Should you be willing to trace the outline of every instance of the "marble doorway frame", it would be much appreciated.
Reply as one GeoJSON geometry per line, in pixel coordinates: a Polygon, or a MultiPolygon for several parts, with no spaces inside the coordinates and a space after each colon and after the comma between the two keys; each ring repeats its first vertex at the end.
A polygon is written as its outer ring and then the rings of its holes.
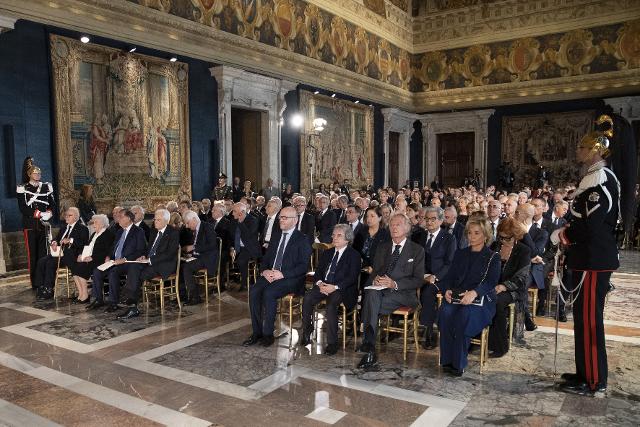
{"type": "Polygon", "coordinates": [[[493,109],[446,113],[440,113],[421,115],[419,119],[427,132],[423,134],[423,153],[427,160],[423,164],[423,178],[425,183],[430,182],[438,172],[437,145],[437,135],[447,133],[474,132],[474,163],[473,168],[480,170],[483,186],[487,181],[488,132],[488,119],[496,111],[493,109]]]}
{"type": "MultiPolygon", "coordinates": [[[[383,150],[384,154],[384,186],[388,187],[390,174],[389,167],[389,132],[395,132],[400,134],[399,142],[398,185],[404,185],[405,182],[410,179],[410,139],[414,130],[413,126],[416,120],[421,120],[422,116],[416,114],[403,111],[396,108],[385,108],[381,110],[384,118],[384,128],[383,132],[384,144],[383,150]]],[[[422,179],[424,183],[424,177],[422,179]]]]}
{"type": "Polygon", "coordinates": [[[219,132],[218,144],[219,156],[219,171],[225,173],[231,180],[233,176],[232,158],[233,154],[232,145],[231,114],[232,107],[263,112],[262,117],[262,135],[261,146],[262,153],[261,177],[263,183],[270,177],[281,186],[281,130],[282,116],[286,106],[285,96],[288,92],[297,88],[297,83],[265,76],[227,66],[222,65],[210,68],[211,75],[216,79],[218,90],[218,110],[219,132]]]}

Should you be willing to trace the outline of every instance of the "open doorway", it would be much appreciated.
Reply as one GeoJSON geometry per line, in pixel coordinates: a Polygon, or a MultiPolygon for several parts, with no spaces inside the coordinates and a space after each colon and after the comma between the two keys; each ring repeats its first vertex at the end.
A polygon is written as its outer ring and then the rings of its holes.
{"type": "Polygon", "coordinates": [[[474,132],[460,132],[456,133],[445,133],[437,135],[438,168],[438,172],[442,185],[456,187],[462,186],[465,178],[473,176],[474,154],[474,140],[475,136],[474,132]]]}
{"type": "Polygon", "coordinates": [[[231,108],[232,146],[232,162],[233,176],[238,176],[243,181],[249,179],[252,183],[253,191],[258,192],[262,187],[262,138],[263,132],[262,125],[264,113],[259,111],[236,108],[231,108]]]}

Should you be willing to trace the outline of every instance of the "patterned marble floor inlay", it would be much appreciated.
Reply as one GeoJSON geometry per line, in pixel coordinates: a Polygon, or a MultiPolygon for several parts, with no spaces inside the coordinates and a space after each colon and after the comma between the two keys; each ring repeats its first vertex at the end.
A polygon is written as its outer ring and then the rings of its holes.
{"type": "Polygon", "coordinates": [[[514,345],[503,358],[489,359],[481,375],[478,353],[469,354],[469,367],[461,378],[452,378],[438,367],[438,349],[416,351],[411,341],[406,362],[402,357],[402,337],[378,345],[379,365],[367,371],[355,368],[362,354],[354,352],[356,342],[348,335],[346,347],[333,356],[323,355],[324,341],[323,331],[312,346],[298,347],[298,330],[283,336],[270,347],[240,345],[250,332],[246,294],[234,290],[224,292],[221,299],[213,298],[208,306],[170,307],[162,316],[155,307],[144,308],[143,316],[123,323],[112,314],[85,311],[83,306],[69,304],[68,299],[38,303],[24,281],[0,285],[0,425],[39,426],[153,426],[157,425],[292,426],[478,426],[482,425],[581,426],[635,426],[640,424],[640,268],[640,252],[623,252],[621,269],[611,277],[616,289],[608,297],[605,314],[609,376],[607,393],[595,399],[564,394],[558,390],[559,373],[574,371],[572,319],[559,325],[557,353],[555,345],[555,321],[552,317],[538,318],[538,330],[526,333],[524,344],[514,345]]]}

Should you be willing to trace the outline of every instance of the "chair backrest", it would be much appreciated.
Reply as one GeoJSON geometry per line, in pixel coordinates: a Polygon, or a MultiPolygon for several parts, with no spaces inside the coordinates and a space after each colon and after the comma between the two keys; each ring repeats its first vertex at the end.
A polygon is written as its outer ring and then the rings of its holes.
{"type": "Polygon", "coordinates": [[[176,292],[178,287],[179,281],[180,270],[181,258],[181,247],[179,247],[177,253],[177,259],[176,274],[175,272],[176,278],[176,292]]]}

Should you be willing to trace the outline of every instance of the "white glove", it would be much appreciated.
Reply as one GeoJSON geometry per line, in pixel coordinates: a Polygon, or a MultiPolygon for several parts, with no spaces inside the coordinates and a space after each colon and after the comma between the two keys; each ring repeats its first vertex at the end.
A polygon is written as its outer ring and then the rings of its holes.
{"type": "Polygon", "coordinates": [[[52,217],[52,213],[48,211],[46,211],[41,213],[40,217],[43,221],[47,221],[52,217]]]}
{"type": "Polygon", "coordinates": [[[558,245],[560,242],[560,234],[564,229],[565,228],[560,228],[554,231],[553,231],[550,237],[550,239],[553,245],[558,245]]]}

